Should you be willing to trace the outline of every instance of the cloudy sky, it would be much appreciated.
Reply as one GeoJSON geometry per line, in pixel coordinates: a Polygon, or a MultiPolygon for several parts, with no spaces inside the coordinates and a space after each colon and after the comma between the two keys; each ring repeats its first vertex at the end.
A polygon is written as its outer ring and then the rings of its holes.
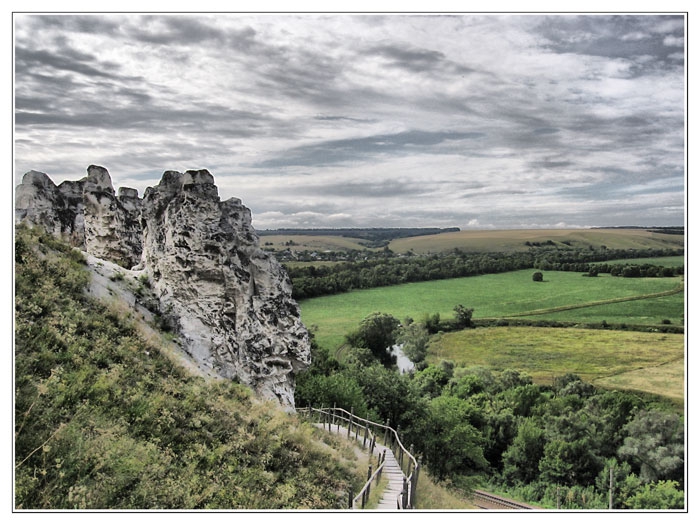
{"type": "Polygon", "coordinates": [[[90,163],[107,167],[116,185],[144,189],[157,184],[163,171],[207,168],[214,175],[222,198],[239,197],[252,210],[255,227],[380,227],[455,226],[474,229],[566,226],[677,225],[684,224],[684,16],[520,15],[149,15],[14,15],[15,185],[31,169],[48,173],[56,183],[83,178],[90,163]]]}

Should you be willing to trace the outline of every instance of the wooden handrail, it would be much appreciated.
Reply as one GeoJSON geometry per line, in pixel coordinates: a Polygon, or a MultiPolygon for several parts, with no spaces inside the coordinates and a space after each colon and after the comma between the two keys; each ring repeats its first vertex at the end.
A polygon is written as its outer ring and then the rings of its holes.
{"type": "Polygon", "coordinates": [[[382,462],[368,479],[366,483],[358,493],[352,500],[352,508],[355,509],[357,508],[358,501],[361,501],[361,508],[365,509],[364,508],[369,496],[370,489],[372,481],[381,477],[381,474],[386,462],[382,462]]]}
{"type": "MultiPolygon", "coordinates": [[[[330,429],[332,424],[337,424],[339,429],[341,421],[348,422],[348,438],[355,424],[355,435],[357,439],[360,423],[365,423],[361,426],[365,429],[364,447],[369,437],[370,443],[370,456],[373,452],[376,437],[370,426],[384,430],[384,436],[385,446],[393,449],[395,445],[399,456],[398,462],[401,469],[404,473],[404,488],[397,498],[397,509],[415,509],[416,488],[420,469],[420,464],[411,451],[407,450],[400,440],[398,432],[387,424],[378,423],[358,416],[341,408],[318,408],[309,407],[296,409],[298,413],[306,413],[311,417],[314,413],[325,415],[330,429]],[[406,470],[404,470],[403,461],[404,455],[408,460],[406,470]]],[[[365,496],[371,486],[371,482],[384,467],[383,462],[352,501],[352,508],[356,508],[356,502],[362,497],[363,507],[366,500],[365,496]]]]}

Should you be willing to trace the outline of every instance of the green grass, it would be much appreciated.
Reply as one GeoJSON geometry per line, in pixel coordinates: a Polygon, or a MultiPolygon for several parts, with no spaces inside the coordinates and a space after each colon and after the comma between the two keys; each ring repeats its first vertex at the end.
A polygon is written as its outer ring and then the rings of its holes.
{"type": "Polygon", "coordinates": [[[665,320],[669,321],[672,326],[684,326],[684,305],[683,294],[672,295],[650,299],[644,299],[620,303],[614,303],[545,314],[524,317],[524,319],[536,319],[593,324],[605,322],[609,324],[621,324],[658,326],[665,320]]]}
{"type": "Polygon", "coordinates": [[[223,509],[337,508],[346,505],[348,488],[362,480],[354,474],[355,459],[352,450],[330,448],[319,441],[320,431],[271,403],[255,399],[248,388],[228,380],[208,380],[194,376],[171,360],[159,346],[144,340],[130,320],[83,293],[91,278],[81,254],[50,237],[22,227],[18,228],[15,243],[15,353],[14,504],[17,509],[223,509]]]}
{"type": "Polygon", "coordinates": [[[428,362],[438,362],[443,359],[450,360],[463,367],[484,366],[496,371],[515,369],[530,374],[536,382],[550,383],[553,378],[568,373],[575,373],[587,381],[600,386],[646,391],[677,400],[683,400],[684,338],[683,334],[672,334],[601,330],[522,327],[498,327],[477,329],[441,334],[431,341],[428,362]]]}
{"type": "MultiPolygon", "coordinates": [[[[506,317],[546,309],[553,309],[575,305],[589,305],[596,302],[665,292],[681,286],[681,278],[647,278],[637,279],[615,278],[605,273],[595,278],[587,278],[576,272],[544,272],[544,283],[532,282],[532,269],[506,273],[408,284],[364,290],[300,301],[302,318],[307,326],[317,326],[316,336],[320,345],[335,349],[343,343],[344,335],[355,329],[363,318],[375,311],[389,313],[402,320],[408,316],[418,320],[425,314],[439,313],[443,319],[454,317],[453,307],[458,304],[474,309],[474,319],[506,317]]],[[[612,322],[621,319],[630,324],[660,324],[663,319],[670,319],[673,324],[681,324],[683,311],[683,293],[670,296],[644,300],[644,304],[632,301],[533,316],[532,318],[579,320],[585,318],[587,322],[612,322]]]]}

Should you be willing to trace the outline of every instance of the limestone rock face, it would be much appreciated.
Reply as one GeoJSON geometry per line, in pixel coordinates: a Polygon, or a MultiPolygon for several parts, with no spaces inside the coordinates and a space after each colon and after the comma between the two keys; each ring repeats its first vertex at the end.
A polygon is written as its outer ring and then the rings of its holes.
{"type": "Polygon", "coordinates": [[[259,241],[251,223],[251,212],[238,199],[220,200],[213,176],[207,170],[165,171],[158,186],[146,190],[142,200],[136,190],[121,187],[116,197],[107,169],[90,165],[87,178],[75,183],[63,183],[57,188],[44,173],[28,172],[16,192],[16,220],[46,227],[50,232],[65,237],[68,230],[76,239],[74,245],[83,247],[88,253],[129,268],[137,265],[146,272],[160,301],[160,311],[177,332],[184,350],[201,366],[223,377],[235,379],[250,386],[264,398],[276,400],[285,407],[294,407],[294,374],[308,366],[310,357],[308,333],[301,322],[297,304],[291,298],[291,282],[279,263],[259,248],[259,241]]]}
{"type": "Polygon", "coordinates": [[[205,170],[184,172],[165,172],[159,185],[146,191],[143,201],[142,222],[144,229],[144,266],[153,272],[154,286],[166,311],[173,315],[187,350],[194,359],[225,377],[235,378],[251,386],[266,398],[279,400],[282,405],[293,406],[293,385],[289,382],[294,373],[306,367],[309,361],[308,334],[300,321],[298,307],[291,297],[291,282],[279,263],[260,249],[258,239],[251,225],[251,213],[237,198],[221,202],[212,176],[205,170]]]}
{"type": "Polygon", "coordinates": [[[120,189],[121,200],[115,194],[110,175],[105,168],[92,165],[88,167],[88,175],[83,187],[83,196],[86,251],[94,256],[114,262],[129,269],[141,261],[141,245],[142,233],[139,219],[140,205],[137,192],[135,200],[132,193],[137,190],[120,189]],[[127,200],[128,209],[121,201],[127,200]]]}
{"type": "Polygon", "coordinates": [[[48,232],[59,237],[77,247],[84,248],[85,234],[82,195],[84,180],[62,183],[57,187],[45,173],[32,170],[24,175],[22,182],[16,189],[15,198],[15,220],[25,222],[34,226],[41,226],[48,232]]]}

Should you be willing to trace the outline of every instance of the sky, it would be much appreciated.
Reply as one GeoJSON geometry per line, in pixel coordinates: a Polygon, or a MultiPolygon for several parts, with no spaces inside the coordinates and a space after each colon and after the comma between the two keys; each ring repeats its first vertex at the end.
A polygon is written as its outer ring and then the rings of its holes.
{"type": "Polygon", "coordinates": [[[55,183],[83,178],[90,163],[107,167],[116,187],[129,186],[143,192],[167,170],[208,169],[215,178],[221,198],[239,197],[251,210],[256,229],[358,227],[458,227],[466,229],[684,225],[685,199],[685,19],[683,15],[517,14],[408,15],[214,14],[195,15],[58,15],[14,14],[14,185],[31,169],[47,173],[55,183]]]}

